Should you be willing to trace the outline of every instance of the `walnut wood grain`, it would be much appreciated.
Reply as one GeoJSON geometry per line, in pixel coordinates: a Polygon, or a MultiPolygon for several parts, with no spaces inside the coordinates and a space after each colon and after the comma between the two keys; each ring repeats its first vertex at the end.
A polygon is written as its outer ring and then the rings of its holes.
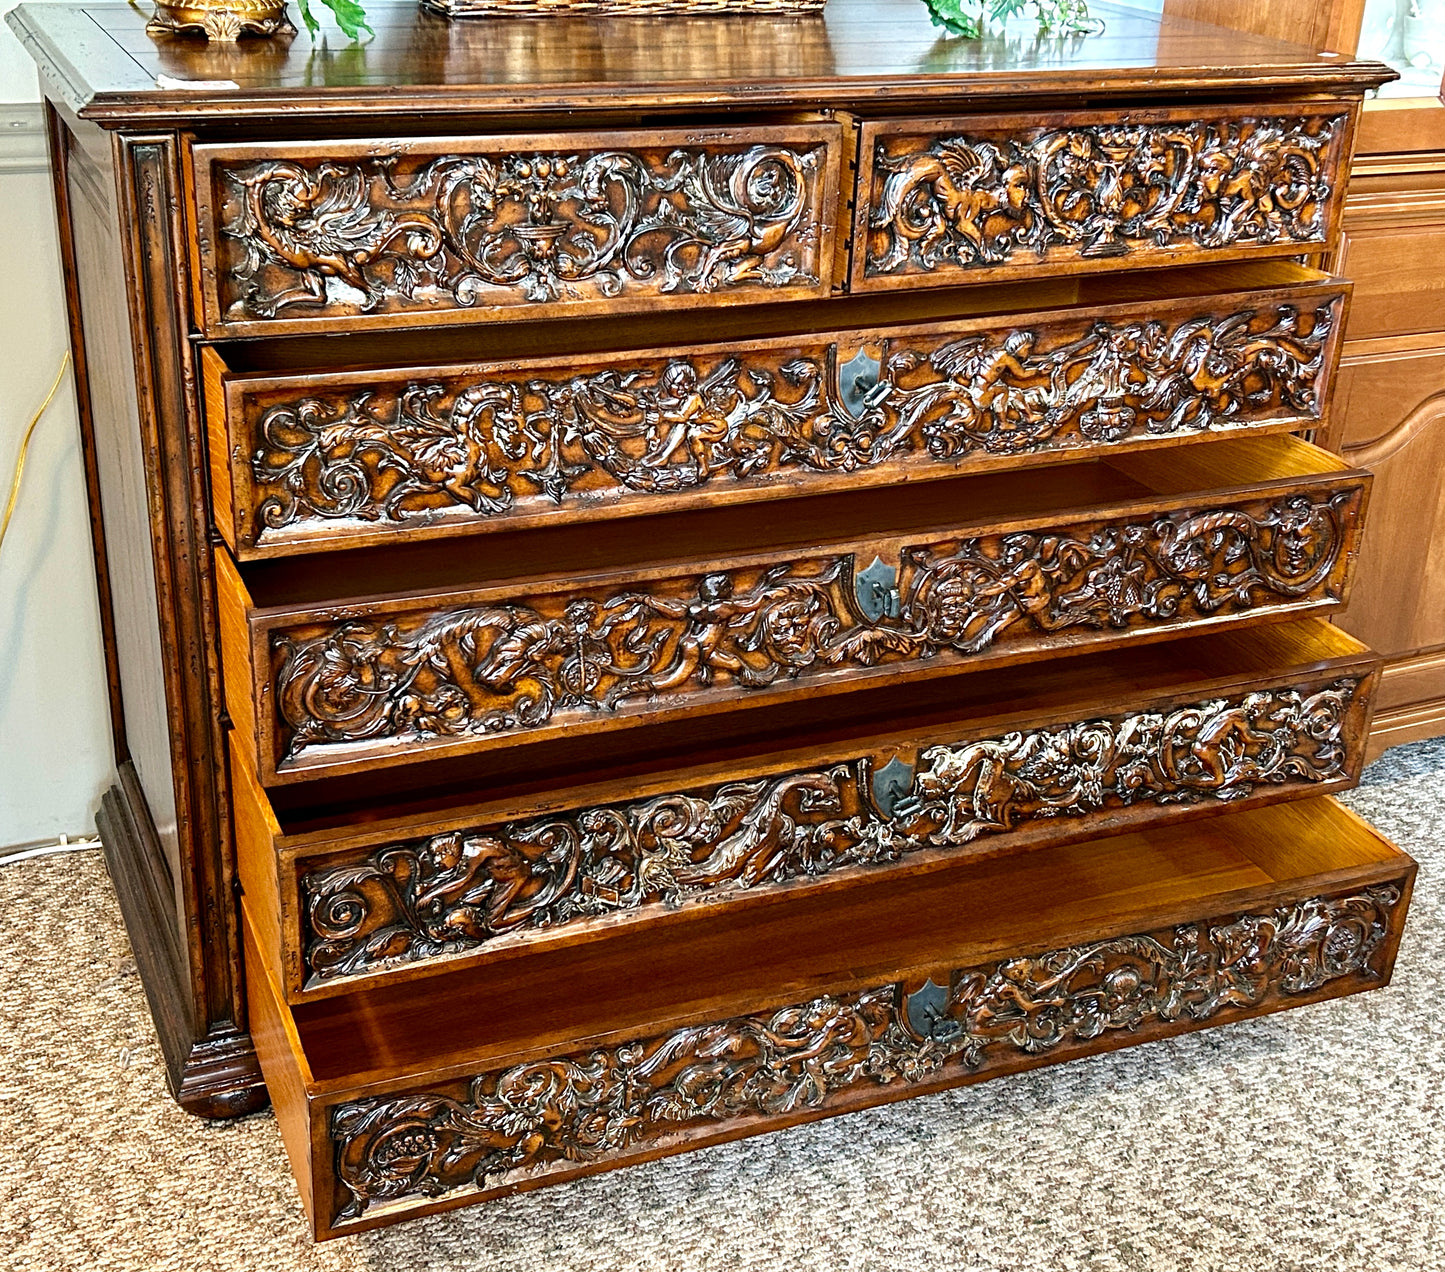
{"type": "Polygon", "coordinates": [[[1341,621],[1386,656],[1388,695],[1381,699],[1371,751],[1445,732],[1445,673],[1438,656],[1445,643],[1445,582],[1438,564],[1445,539],[1445,486],[1439,478],[1445,458],[1445,272],[1438,266],[1445,237],[1445,162],[1439,150],[1445,136],[1437,117],[1428,147],[1403,117],[1385,111],[1376,124],[1372,145],[1387,151],[1357,157],[1335,264],[1361,280],[1349,318],[1333,413],[1322,443],[1375,472],[1378,497],[1362,549],[1359,584],[1341,621]]]}
{"type": "MultiPolygon", "coordinates": [[[[240,868],[258,936],[288,1001],[348,991],[373,980],[475,964],[503,951],[600,936],[624,922],[675,923],[699,903],[732,907],[781,889],[831,888],[878,871],[933,869],[950,861],[1081,838],[1168,818],[1194,817],[1229,807],[1341,790],[1357,780],[1373,690],[1375,659],[1317,619],[1243,635],[1235,642],[1240,669],[1230,677],[1201,678],[1183,648],[1178,667],[1149,681],[1137,657],[1111,654],[1083,660],[1072,697],[1043,711],[979,714],[896,733],[758,754],[688,771],[661,771],[525,798],[492,797],[483,805],[361,827],[287,835],[244,763],[235,773],[240,868]],[[1121,713],[1100,705],[1132,696],[1149,706],[1121,713]]],[[[1045,699],[1046,679],[1025,666],[1013,678],[1018,702],[1045,699]]]]}
{"type": "Polygon", "coordinates": [[[273,375],[229,371],[221,350],[203,350],[213,486],[219,528],[242,560],[301,551],[630,515],[939,477],[1247,429],[1305,427],[1320,422],[1348,289],[1335,283],[1228,295],[1015,314],[674,349],[385,370],[273,375]]]}
{"type": "Polygon", "coordinates": [[[666,19],[505,19],[448,23],[407,0],[372,0],[366,11],[377,36],[363,50],[308,40],[254,42],[230,49],[189,40],[152,41],[144,32],[149,12],[119,4],[27,5],[9,19],[21,40],[46,67],[52,91],[88,117],[117,125],[193,128],[198,122],[247,120],[275,128],[278,97],[285,97],[285,118],[353,128],[359,115],[512,116],[527,109],[564,117],[568,112],[685,111],[792,108],[856,110],[863,103],[883,114],[960,103],[1020,103],[1050,95],[1074,99],[1087,94],[1155,99],[1179,94],[1359,95],[1397,76],[1380,62],[1320,57],[1299,46],[1178,17],[1099,3],[1106,29],[1097,36],[1069,40],[1065,58],[1054,41],[942,40],[924,8],[909,0],[830,0],[825,17],[701,17],[666,19]],[[159,88],[157,75],[190,82],[182,89],[159,88]]]}
{"type": "MultiPolygon", "coordinates": [[[[1312,800],[1225,815],[1159,834],[1137,833],[1027,856],[1002,878],[987,862],[924,889],[870,890],[865,911],[837,905],[825,921],[786,906],[746,924],[720,922],[680,947],[654,935],[648,960],[660,973],[648,983],[618,983],[631,952],[620,940],[569,978],[546,980],[545,965],[518,964],[508,983],[530,989],[524,1032],[487,982],[452,974],[424,993],[407,986],[407,1012],[415,1031],[401,1051],[376,1051],[381,1037],[399,1038],[401,998],[372,994],[274,1010],[295,1023],[294,1044],[262,1049],[262,1065],[311,1077],[287,1114],[310,1122],[316,1231],[322,1237],[513,1191],[896,1098],[1387,984],[1414,872],[1414,864],[1329,800],[1312,800]],[[677,1106],[670,1134],[656,1134],[644,1113],[632,1142],[602,1138],[566,1157],[557,1150],[573,1124],[523,1100],[507,1134],[488,1121],[499,1076],[549,1071],[556,1081],[529,1087],[541,1098],[566,1091],[571,1066],[589,1057],[601,1082],[624,1054],[637,1063],[635,1092],[714,1092],[718,1104],[677,1106]],[[1003,1021],[1033,1018],[1037,973],[1048,950],[1080,1007],[1015,1035],[1003,1021]],[[762,1065],[751,1083],[698,1087],[689,1078],[700,1039],[723,1040],[741,1030],[721,1065],[762,1065]],[[993,1034],[971,1012],[1008,973],[1016,992],[993,1034]],[[846,972],[790,978],[832,944],[847,951],[846,972]],[[1179,891],[1139,890],[1162,856],[1175,863],[1179,891]],[[882,1033],[847,1027],[852,1008],[877,1002],[882,1033]],[[1113,1017],[1091,979],[1118,958],[1113,1017]],[[890,1036],[899,1046],[897,1066],[846,1063],[852,1044],[884,1061],[890,1036]],[[1021,888],[1032,888],[1023,926],[1000,907],[1021,888]],[[405,1161],[380,1146],[394,1126],[417,1150],[405,1161]],[[433,1056],[434,1070],[419,1082],[406,1052],[419,1046],[433,1056]],[[877,964],[874,925],[890,924],[891,963],[877,964]],[[819,1047],[783,1044],[817,1028],[819,1047]],[[810,1069],[810,1059],[834,1055],[840,1064],[810,1069]],[[434,1047],[439,1029],[449,1036],[445,1055],[434,1047]],[[468,1013],[485,996],[485,1021],[468,1013]],[[565,1019],[576,1033],[552,1032],[565,1019]],[[1007,877],[1003,896],[989,885],[1007,877]]],[[[254,991],[277,992],[258,975],[254,991]]]]}
{"type": "MultiPolygon", "coordinates": [[[[831,337],[1018,314],[1059,316],[968,409],[1037,402],[1035,355],[1079,344],[1090,318],[1167,319],[1174,337],[1226,298],[1343,293],[1287,257],[1335,251],[1330,195],[1362,96],[1389,68],[1104,4],[1105,32],[1068,43],[940,40],[917,0],[831,0],[826,17],[446,23],[408,1],[374,0],[375,40],[345,48],[298,37],[231,48],[147,36],[145,5],[25,4],[6,18],[37,62],[50,111],[102,593],[120,781],[101,811],[109,858],[178,1099],[209,1116],[245,1112],[260,1101],[251,1030],[307,1202],[326,1225],[346,1207],[327,1108],[414,1095],[465,1101],[474,1077],[812,1002],[1024,956],[1409,882],[1409,863],[1336,809],[1299,799],[1215,818],[1180,810],[1151,832],[963,859],[906,852],[896,867],[757,889],[729,903],[563,930],[554,942],[487,949],[481,963],[397,974],[288,1005],[266,973],[301,902],[293,867],[383,843],[682,795],[707,802],[744,769],[771,778],[865,757],[882,738],[950,746],[1169,711],[1290,679],[1318,695],[1361,661],[1340,631],[1303,659],[1293,618],[1345,598],[1365,486],[1347,467],[1281,435],[1296,425],[1328,429],[1332,346],[1302,386],[1280,349],[1314,360],[1306,312],[1251,320],[1250,342],[1270,341],[1232,412],[1203,344],[1158,371],[1159,397],[1079,403],[1056,436],[1111,439],[1091,463],[987,429],[955,473],[912,437],[914,463],[862,463],[840,478],[791,459],[742,474],[711,446],[716,425],[668,381],[680,415],[703,422],[665,456],[674,426],[630,457],[673,492],[637,489],[566,438],[532,507],[532,466],[506,469],[518,521],[487,511],[439,447],[405,440],[413,474],[395,535],[254,546],[233,532],[244,485],[288,480],[237,472],[260,445],[227,427],[219,384],[292,379],[353,413],[356,373],[470,368],[495,379],[555,358],[605,372],[630,350],[651,356],[638,388],[675,361],[763,348],[779,395],[787,340],[826,364],[831,337]],[[1116,216],[1118,170],[1089,159],[1077,215],[1091,238],[1049,246],[1027,294],[1011,294],[1030,247],[1011,243],[1019,274],[967,272],[944,288],[843,294],[861,259],[850,232],[861,129],[964,119],[1064,133],[1084,151],[1116,130],[1206,127],[1210,182],[1185,173],[1180,222],[1116,216]],[[474,629],[432,663],[352,660],[299,677],[285,709],[335,715],[416,673],[412,698],[387,699],[394,720],[461,733],[307,742],[282,774],[269,632],[307,640],[373,621],[409,639],[426,613],[536,601],[538,616],[495,641],[474,629]],[[646,630],[601,671],[612,680],[654,656],[652,696],[491,734],[467,732],[478,675],[499,674],[511,710],[542,701],[510,672],[535,651],[568,694],[595,693],[591,619],[618,590],[650,601],[646,630]],[[900,552],[987,540],[985,574],[939,592],[944,616],[992,591],[998,614],[907,650],[923,562],[900,552]],[[1227,169],[1269,120],[1345,120],[1315,166],[1291,154],[1296,187],[1227,169]],[[1170,537],[1184,613],[1142,617],[1126,536],[1170,537]],[[797,660],[798,618],[751,595],[775,587],[836,616],[806,639],[866,638],[835,665],[797,660]],[[1107,700],[1086,701],[1091,653],[1060,660],[1076,631],[1117,662],[1107,700]],[[1202,402],[1236,437],[1185,436],[1202,402]],[[1187,547],[1177,519],[1203,510],[1224,516],[1187,547]],[[1092,567],[1071,559],[1099,533],[1120,537],[1092,567]],[[1241,581],[1252,570],[1305,591],[1285,598],[1241,581]],[[262,935],[241,969],[242,906],[262,935]],[[567,669],[530,639],[584,648],[567,669]],[[595,492],[560,484],[586,459],[595,492]],[[598,491],[625,515],[588,520],[598,491]],[[328,746],[372,750],[311,766],[328,746]],[[1347,505],[1316,517],[1304,505],[1340,496],[1347,505]],[[1019,680],[968,670],[1027,665],[1019,680]],[[248,855],[239,902],[234,837],[248,855]],[[1334,552],[1317,588],[1303,577],[1334,552]]],[[[368,1195],[353,1231],[417,1209],[368,1195]]],[[[750,1128],[705,1122],[643,1156],[750,1128]]],[[[1161,193],[1184,172],[1167,157],[1156,172],[1161,193]]],[[[927,1087],[867,1087],[869,1100],[927,1087]]],[[[1374,965],[1393,958],[1397,921],[1374,965]]],[[[466,1185],[433,1205],[473,1199],[466,1185]]]]}

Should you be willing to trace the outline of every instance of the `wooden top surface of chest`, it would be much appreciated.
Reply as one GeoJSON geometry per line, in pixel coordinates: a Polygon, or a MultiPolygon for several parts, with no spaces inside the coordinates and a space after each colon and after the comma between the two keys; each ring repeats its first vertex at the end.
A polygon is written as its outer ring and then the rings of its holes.
{"type": "Polygon", "coordinates": [[[1394,76],[1388,68],[1189,20],[1106,4],[1093,6],[1106,25],[1100,35],[1027,38],[1002,33],[977,40],[950,38],[934,26],[918,0],[833,0],[821,16],[493,19],[451,22],[408,2],[375,1],[367,7],[375,39],[334,47],[324,39],[256,40],[230,46],[147,36],[145,11],[121,4],[22,5],[8,20],[39,63],[49,92],[82,116],[115,126],[194,124],[211,120],[250,120],[281,133],[307,119],[419,113],[451,115],[595,111],[703,112],[802,106],[887,113],[941,102],[990,109],[1009,102],[1105,96],[1169,99],[1233,93],[1356,95],[1394,76]]]}

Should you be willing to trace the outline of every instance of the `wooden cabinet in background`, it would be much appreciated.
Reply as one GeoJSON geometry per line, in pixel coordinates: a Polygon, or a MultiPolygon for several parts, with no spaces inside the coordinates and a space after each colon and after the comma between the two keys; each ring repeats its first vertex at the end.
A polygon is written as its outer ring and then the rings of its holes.
{"type": "Polygon", "coordinates": [[[1262,0],[1166,0],[1165,12],[1352,56],[1380,58],[1402,73],[1363,105],[1338,248],[1328,263],[1331,270],[1355,282],[1330,420],[1315,440],[1375,474],[1367,536],[1351,598],[1340,624],[1387,659],[1369,747],[1371,758],[1389,746],[1445,733],[1445,90],[1445,0],[1330,0],[1320,5],[1262,0]]]}

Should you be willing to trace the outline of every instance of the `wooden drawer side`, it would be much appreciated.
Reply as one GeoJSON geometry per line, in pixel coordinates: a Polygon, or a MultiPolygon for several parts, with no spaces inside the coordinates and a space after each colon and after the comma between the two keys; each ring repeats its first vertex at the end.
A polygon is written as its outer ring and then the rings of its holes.
{"type": "Polygon", "coordinates": [[[1047,273],[1109,270],[1251,256],[1287,255],[1332,245],[1337,231],[1357,107],[1277,103],[1262,105],[879,121],[864,124],[851,269],[854,290],[941,285],[1047,273]]]}
{"type": "Polygon", "coordinates": [[[484,321],[523,309],[529,317],[627,311],[660,303],[689,306],[824,297],[831,291],[842,133],[838,124],[780,124],[745,127],[439,138],[194,145],[199,256],[199,322],[210,336],[226,336],[484,321]]]}

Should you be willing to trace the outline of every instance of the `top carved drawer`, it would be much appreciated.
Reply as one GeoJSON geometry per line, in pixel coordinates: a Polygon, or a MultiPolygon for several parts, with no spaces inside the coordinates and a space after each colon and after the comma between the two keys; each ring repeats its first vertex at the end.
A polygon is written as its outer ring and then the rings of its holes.
{"type": "Polygon", "coordinates": [[[850,282],[854,290],[953,285],[985,280],[1298,253],[1332,243],[1339,224],[1351,121],[1350,108],[1271,105],[875,121],[863,125],[850,282]]]}
{"type": "Polygon", "coordinates": [[[672,305],[710,305],[825,296],[831,289],[841,138],[839,125],[819,124],[404,140],[195,145],[193,150],[198,246],[198,322],[213,337],[482,321],[489,318],[634,311],[666,298],[672,305]]]}

